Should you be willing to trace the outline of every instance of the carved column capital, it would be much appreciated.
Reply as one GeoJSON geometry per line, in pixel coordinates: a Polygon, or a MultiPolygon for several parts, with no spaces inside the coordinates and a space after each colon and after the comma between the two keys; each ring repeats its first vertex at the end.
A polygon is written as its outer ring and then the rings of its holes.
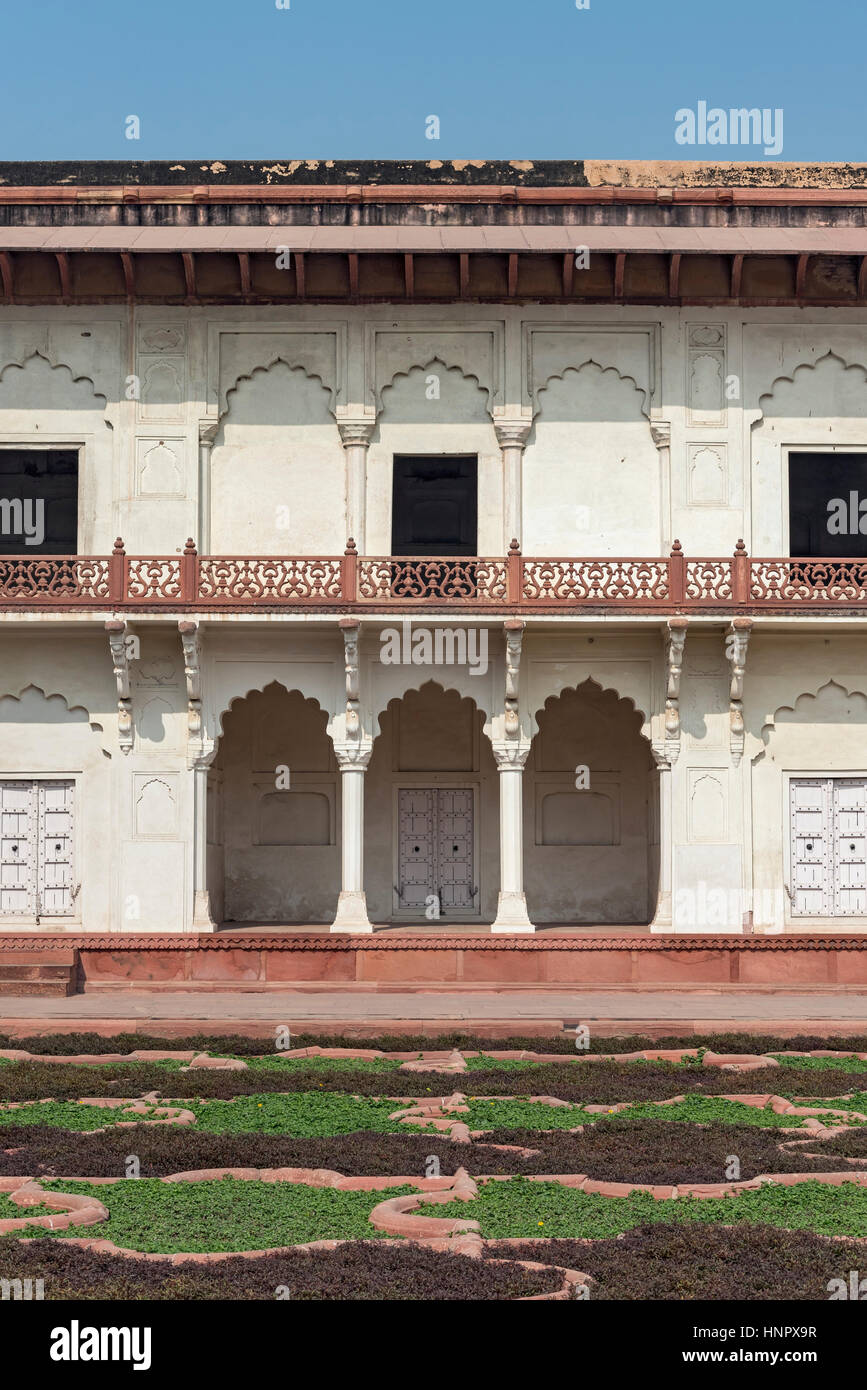
{"type": "Polygon", "coordinates": [[[531,747],[529,740],[517,739],[499,739],[492,741],[492,752],[499,772],[519,769],[524,769],[531,747]]]}
{"type": "Polygon", "coordinates": [[[373,749],[373,741],[369,739],[360,739],[359,742],[342,741],[334,743],[335,756],[341,773],[354,770],[366,771],[369,764],[373,749]]]}
{"type": "Polygon", "coordinates": [[[669,448],[671,443],[671,426],[670,422],[655,420],[650,421],[650,429],[653,441],[657,449],[669,448]]]}
{"type": "Polygon", "coordinates": [[[198,433],[200,446],[204,446],[209,448],[213,446],[219,426],[219,420],[204,419],[200,419],[198,423],[198,433]]]}
{"type": "Polygon", "coordinates": [[[500,418],[493,421],[497,441],[501,448],[514,447],[524,448],[532,428],[532,419],[506,419],[500,418]]]}
{"type": "Polygon", "coordinates": [[[370,416],[338,418],[337,425],[344,448],[357,447],[368,448],[376,425],[375,414],[370,416]]]}
{"type": "Polygon", "coordinates": [[[672,762],[667,748],[664,742],[655,741],[651,745],[651,749],[655,767],[658,772],[671,772],[672,768],[672,762]]]}

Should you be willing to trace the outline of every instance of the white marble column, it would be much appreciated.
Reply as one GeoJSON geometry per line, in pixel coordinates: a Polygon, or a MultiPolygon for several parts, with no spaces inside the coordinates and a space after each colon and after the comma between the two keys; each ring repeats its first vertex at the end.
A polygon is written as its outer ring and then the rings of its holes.
{"type": "Polygon", "coordinates": [[[653,754],[656,767],[659,802],[659,871],[657,905],[650,927],[652,932],[667,933],[677,929],[673,919],[673,774],[672,765],[664,751],[654,747],[653,754]]]}
{"type": "Polygon", "coordinates": [[[507,553],[512,539],[517,539],[520,545],[522,538],[522,467],[523,453],[532,425],[532,420],[519,418],[494,420],[494,425],[496,436],[502,452],[503,482],[503,554],[507,553]]]}
{"type": "Polygon", "coordinates": [[[194,903],[192,927],[195,932],[214,932],[217,925],[212,917],[207,876],[207,790],[208,769],[214,753],[197,760],[192,769],[194,781],[194,853],[193,860],[194,882],[194,903]]]}
{"type": "Polygon", "coordinates": [[[671,478],[671,423],[660,420],[651,420],[650,427],[653,441],[658,451],[660,471],[660,556],[668,555],[674,540],[673,531],[673,504],[671,478]]]}
{"type": "Polygon", "coordinates": [[[198,510],[197,515],[197,540],[199,555],[209,555],[211,547],[211,454],[218,427],[218,422],[207,420],[199,420],[198,510]]]}
{"type": "Polygon", "coordinates": [[[368,449],[375,425],[375,418],[344,418],[337,421],[346,457],[346,479],[347,533],[355,540],[357,552],[363,556],[366,552],[366,474],[368,449]]]}
{"type": "Polygon", "coordinates": [[[523,880],[523,773],[530,745],[522,739],[495,741],[492,746],[499,773],[500,815],[500,888],[496,918],[491,928],[492,933],[533,933],[535,929],[528,916],[523,880]]]}
{"type": "Polygon", "coordinates": [[[330,931],[356,934],[372,932],[373,928],[368,918],[363,875],[364,821],[364,799],[365,773],[371,756],[372,745],[335,745],[335,751],[341,773],[342,819],[341,887],[335,919],[330,931]]]}

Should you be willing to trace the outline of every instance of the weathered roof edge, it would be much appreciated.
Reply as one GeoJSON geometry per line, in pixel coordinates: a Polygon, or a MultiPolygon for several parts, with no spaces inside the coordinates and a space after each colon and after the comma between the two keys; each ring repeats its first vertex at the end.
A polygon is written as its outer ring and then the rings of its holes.
{"type": "Polygon", "coordinates": [[[867,190],[867,163],[824,163],[579,160],[425,160],[192,160],[164,161],[97,160],[0,162],[0,186],[9,188],[172,187],[184,188],[193,185],[276,188],[297,186],[348,189],[366,187],[462,188],[502,186],[521,189],[734,189],[867,190]]]}

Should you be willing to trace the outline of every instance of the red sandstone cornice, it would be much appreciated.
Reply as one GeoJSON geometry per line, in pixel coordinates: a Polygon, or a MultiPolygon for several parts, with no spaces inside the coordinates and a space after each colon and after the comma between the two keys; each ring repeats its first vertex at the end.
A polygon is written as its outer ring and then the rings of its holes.
{"type": "Polygon", "coordinates": [[[210,205],[243,204],[411,204],[438,205],[463,204],[591,205],[622,204],[780,206],[862,206],[867,204],[867,187],[742,187],[721,185],[706,187],[636,187],[598,186],[582,187],[499,185],[462,186],[425,184],[363,185],[220,185],[216,184],[156,185],[89,185],[0,185],[0,205],[126,205],[177,204],[210,205]]]}
{"type": "Polygon", "coordinates": [[[309,952],[408,951],[631,952],[734,951],[747,953],[825,951],[867,951],[867,935],[807,935],[787,933],[763,936],[683,934],[573,935],[462,936],[456,933],[395,936],[389,934],[347,935],[289,931],[259,934],[222,932],[212,934],[166,933],[59,933],[0,933],[0,952],[35,952],[68,949],[91,952],[186,951],[192,950],[309,952]]]}

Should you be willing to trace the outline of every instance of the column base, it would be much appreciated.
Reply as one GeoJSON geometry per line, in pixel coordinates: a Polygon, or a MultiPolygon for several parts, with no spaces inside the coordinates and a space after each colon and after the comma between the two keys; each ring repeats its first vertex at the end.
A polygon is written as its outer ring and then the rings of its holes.
{"type": "Polygon", "coordinates": [[[671,933],[675,930],[672,915],[672,896],[670,892],[664,890],[659,897],[655,914],[650,924],[650,932],[662,934],[671,933]]]}
{"type": "Polygon", "coordinates": [[[200,932],[213,932],[217,930],[217,924],[214,920],[211,913],[209,891],[205,890],[195,891],[194,898],[194,909],[192,923],[193,930],[200,932]]]}
{"type": "Polygon", "coordinates": [[[330,932],[356,934],[373,933],[373,927],[368,918],[366,906],[366,895],[362,890],[339,893],[336,917],[330,927],[330,932]]]}
{"type": "Polygon", "coordinates": [[[525,893],[506,893],[500,892],[498,899],[497,917],[491,927],[491,934],[513,934],[518,933],[531,934],[536,931],[528,916],[525,893]]]}

